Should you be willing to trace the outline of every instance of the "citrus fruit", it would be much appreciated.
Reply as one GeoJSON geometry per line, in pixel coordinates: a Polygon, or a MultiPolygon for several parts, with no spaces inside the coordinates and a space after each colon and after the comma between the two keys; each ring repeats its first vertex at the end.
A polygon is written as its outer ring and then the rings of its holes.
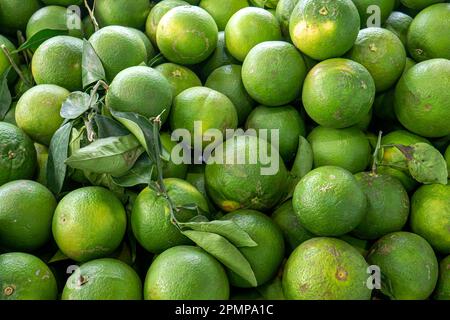
{"type": "Polygon", "coordinates": [[[385,22],[383,27],[388,30],[392,32],[401,40],[402,44],[406,47],[408,30],[413,19],[408,15],[398,11],[393,11],[389,16],[385,22]]]}
{"type": "Polygon", "coordinates": [[[257,134],[261,137],[260,130],[268,130],[267,135],[267,140],[276,148],[278,148],[278,152],[285,162],[290,162],[296,156],[299,140],[299,136],[305,136],[306,131],[304,122],[299,112],[293,107],[288,105],[286,106],[273,108],[273,107],[260,106],[254,109],[248,117],[246,123],[246,129],[253,129],[257,130],[257,134]],[[278,130],[279,141],[272,141],[271,134],[273,130],[278,130]]]}
{"type": "Polygon", "coordinates": [[[216,69],[222,66],[226,65],[235,64],[240,64],[228,51],[225,45],[225,40],[224,35],[225,33],[223,31],[218,33],[218,41],[217,46],[213,53],[204,61],[199,65],[197,67],[198,71],[197,71],[200,77],[203,81],[206,81],[210,74],[216,69]]]}
{"type": "Polygon", "coordinates": [[[43,3],[47,5],[55,5],[64,6],[77,5],[81,5],[83,2],[83,0],[42,0],[43,3]]]}
{"type": "Polygon", "coordinates": [[[321,0],[306,0],[304,1],[299,1],[291,15],[289,26],[290,30],[290,35],[294,45],[307,55],[316,60],[323,60],[341,56],[353,46],[359,32],[360,20],[357,9],[351,0],[341,0],[337,1],[321,0]]]}
{"type": "Polygon", "coordinates": [[[249,6],[247,0],[230,0],[226,2],[214,0],[200,0],[199,6],[207,11],[214,19],[220,31],[224,30],[229,20],[235,13],[241,9],[249,6]]]}
{"type": "Polygon", "coordinates": [[[166,250],[155,259],[148,270],[144,285],[144,298],[147,300],[225,300],[229,298],[229,282],[226,274],[221,264],[211,256],[200,248],[191,246],[178,246],[166,250]]]}
{"type": "Polygon", "coordinates": [[[230,212],[242,208],[266,211],[274,207],[285,195],[288,185],[286,168],[277,150],[264,139],[246,135],[239,135],[228,139],[214,150],[214,159],[208,159],[205,171],[206,184],[208,193],[216,205],[226,212],[230,212]]]}
{"type": "Polygon", "coordinates": [[[190,88],[194,87],[203,86],[200,80],[196,74],[188,68],[183,66],[171,63],[165,63],[158,66],[154,68],[159,71],[169,82],[172,88],[172,92],[174,98],[183,91],[190,88]]]}
{"type": "Polygon", "coordinates": [[[106,103],[107,107],[117,111],[126,112],[136,112],[148,118],[157,116],[162,113],[161,120],[164,122],[167,118],[171,108],[172,98],[172,87],[166,78],[160,73],[154,69],[143,66],[138,66],[125,69],[118,74],[111,83],[106,96],[106,103]]]}
{"type": "Polygon", "coordinates": [[[308,114],[314,121],[323,126],[334,128],[342,128],[349,127],[356,124],[364,118],[370,110],[375,98],[375,84],[368,70],[360,64],[351,60],[338,58],[326,60],[320,63],[310,70],[304,82],[302,98],[305,109],[308,114]]]}
{"type": "Polygon", "coordinates": [[[160,137],[162,146],[169,154],[170,160],[163,163],[163,174],[164,178],[175,178],[184,179],[186,176],[188,168],[188,165],[183,163],[175,163],[172,154],[173,149],[177,144],[177,142],[172,140],[170,134],[166,132],[161,132],[160,137]]]}
{"type": "Polygon", "coordinates": [[[425,137],[442,137],[450,134],[450,110],[447,103],[450,99],[450,91],[447,90],[450,77],[450,60],[442,59],[432,59],[417,64],[410,69],[401,78],[396,88],[395,99],[395,111],[399,121],[410,131],[425,137]]]}
{"type": "Polygon", "coordinates": [[[450,256],[445,257],[440,263],[440,267],[439,278],[434,295],[434,299],[437,300],[450,300],[450,256]]]}
{"type": "Polygon", "coordinates": [[[288,259],[284,269],[282,283],[284,293],[287,299],[296,300],[369,300],[371,296],[371,290],[366,286],[368,265],[361,254],[357,250],[347,243],[341,240],[332,238],[319,237],[308,240],[304,242],[294,250],[288,259]]]}
{"type": "Polygon", "coordinates": [[[413,232],[421,236],[427,240],[435,250],[447,255],[450,254],[450,185],[425,185],[420,187],[413,195],[411,201],[411,227],[413,232]]]}
{"type": "Polygon", "coordinates": [[[335,129],[318,126],[310,133],[307,139],[311,145],[313,151],[314,167],[316,168],[324,166],[337,166],[345,169],[353,173],[356,173],[365,170],[368,166],[371,155],[371,149],[369,141],[364,133],[360,129],[353,127],[342,129],[335,129]]]}
{"type": "Polygon", "coordinates": [[[34,143],[37,155],[37,161],[38,167],[37,165],[36,181],[44,186],[47,185],[47,171],[48,153],[48,149],[46,146],[36,143],[34,143]]]}
{"type": "Polygon", "coordinates": [[[22,179],[28,179],[32,178],[36,167],[36,154],[33,143],[25,133],[17,127],[11,124],[4,122],[0,122],[0,186],[10,181],[22,179]]]}
{"type": "Polygon", "coordinates": [[[315,234],[321,236],[338,236],[343,235],[353,230],[363,221],[367,208],[367,198],[356,180],[350,172],[340,167],[329,166],[325,166],[316,169],[310,172],[302,178],[296,187],[293,196],[293,207],[300,222],[306,229],[315,234]]]}
{"type": "MultiPolygon", "coordinates": [[[[131,217],[131,226],[134,234],[138,242],[148,251],[154,253],[160,253],[169,248],[179,245],[190,244],[190,240],[183,235],[172,222],[172,218],[168,201],[163,196],[153,189],[145,188],[139,195],[134,204],[131,217]]],[[[176,218],[179,222],[186,222],[198,215],[197,210],[192,210],[181,207],[195,204],[201,212],[208,213],[209,209],[206,201],[203,195],[193,186],[189,183],[183,180],[174,178],[169,178],[164,180],[168,195],[176,208],[174,214],[176,218]]]]}
{"type": "Polygon", "coordinates": [[[291,15],[295,7],[299,1],[300,0],[279,0],[279,1],[276,8],[276,13],[275,15],[278,20],[280,24],[281,30],[283,35],[286,39],[290,39],[289,27],[289,23],[291,15]]]}
{"type": "Polygon", "coordinates": [[[376,25],[377,23],[382,24],[386,21],[393,10],[395,6],[395,0],[352,0],[358,10],[361,20],[361,28],[372,27],[380,27],[380,25],[376,25]],[[373,10],[374,6],[377,6],[377,11],[373,10]],[[379,11],[379,16],[377,15],[379,11]],[[375,17],[378,19],[373,19],[375,17]]]}
{"type": "Polygon", "coordinates": [[[413,59],[419,62],[422,61],[435,58],[441,58],[450,59],[450,38],[448,35],[450,32],[450,26],[448,22],[450,19],[450,3],[439,3],[426,8],[419,13],[413,20],[407,34],[407,47],[413,59]]]}
{"type": "Polygon", "coordinates": [[[303,58],[293,45],[280,41],[268,41],[257,45],[251,49],[244,61],[242,68],[242,78],[244,86],[251,97],[261,104],[269,106],[280,106],[289,103],[299,96],[303,82],[306,76],[306,68],[303,58]]]}
{"type": "Polygon", "coordinates": [[[174,8],[162,17],[158,25],[156,39],[157,37],[157,44],[161,52],[166,58],[172,62],[182,64],[195,64],[204,61],[213,52],[216,47],[218,39],[218,31],[217,26],[213,18],[204,10],[198,7],[192,6],[180,6],[174,8]]]}
{"type": "MultiPolygon", "coordinates": [[[[7,38],[1,35],[0,36],[0,46],[5,44],[6,49],[10,52],[14,62],[19,65],[20,60],[18,55],[13,53],[16,49],[15,45],[7,38]]],[[[7,57],[3,51],[0,51],[0,75],[3,75],[7,70],[7,69],[11,67],[11,64],[7,57]]],[[[13,81],[16,77],[16,75],[14,71],[12,71],[8,76],[8,81],[13,81]]]]}
{"type": "Polygon", "coordinates": [[[207,79],[205,85],[207,87],[222,93],[226,95],[233,103],[236,109],[238,117],[238,123],[243,124],[252,110],[255,103],[246,90],[242,81],[242,67],[239,65],[232,64],[219,67],[212,72],[207,79]]]}
{"type": "Polygon", "coordinates": [[[26,29],[26,35],[27,39],[29,39],[40,31],[48,29],[57,30],[67,30],[69,35],[74,37],[81,38],[82,36],[82,30],[75,28],[68,29],[68,12],[67,8],[59,6],[45,6],[35,12],[30,18],[27,24],[26,29]]]}
{"type": "Polygon", "coordinates": [[[279,24],[277,20],[272,14],[262,8],[248,7],[240,10],[231,17],[225,29],[225,40],[226,46],[232,56],[238,60],[243,61],[252,48],[258,44],[267,41],[274,41],[281,40],[281,32],[279,24]]]}
{"type": "Polygon", "coordinates": [[[53,218],[52,229],[54,238],[60,250],[68,257],[79,262],[83,262],[107,256],[114,252],[121,242],[125,233],[126,227],[126,216],[124,208],[122,204],[112,192],[101,187],[85,187],[73,191],[66,195],[59,203],[57,207],[53,218]]]}
{"type": "Polygon", "coordinates": [[[177,6],[181,6],[188,5],[187,1],[177,0],[164,0],[157,3],[151,10],[147,18],[146,23],[146,33],[149,37],[153,44],[153,46],[157,44],[156,38],[157,28],[160,21],[163,16],[169,11],[177,6]]]}
{"type": "Polygon", "coordinates": [[[364,257],[367,255],[368,251],[370,248],[370,241],[357,238],[349,234],[345,234],[347,235],[340,236],[338,239],[342,240],[349,244],[354,248],[364,257]]]}
{"type": "Polygon", "coordinates": [[[77,38],[68,36],[56,36],[48,40],[41,44],[33,55],[32,64],[32,74],[37,84],[53,84],[65,88],[70,91],[82,90],[82,63],[83,41],[77,38]]]}
{"type": "Polygon", "coordinates": [[[32,255],[25,253],[13,252],[0,255],[0,300],[56,300],[58,292],[56,279],[49,267],[40,259],[32,255]]]}
{"type": "Polygon", "coordinates": [[[272,215],[272,219],[282,232],[287,246],[290,253],[302,243],[314,237],[315,236],[311,233],[301,225],[297,216],[293,208],[292,200],[288,200],[275,210],[272,215]]]}
{"type": "Polygon", "coordinates": [[[347,55],[351,59],[363,65],[370,73],[375,83],[377,92],[385,91],[390,88],[395,84],[402,74],[406,63],[406,52],[402,43],[395,34],[388,30],[380,28],[370,27],[361,30],[353,47],[347,55]]]}
{"type": "Polygon", "coordinates": [[[105,27],[103,26],[117,25],[136,28],[137,29],[143,29],[148,15],[151,8],[149,0],[136,0],[132,1],[124,0],[97,0],[95,6],[95,15],[101,27],[105,27]]]}
{"type": "Polygon", "coordinates": [[[37,182],[25,180],[17,180],[5,184],[0,187],[0,246],[13,250],[30,252],[41,247],[49,241],[51,237],[51,225],[52,219],[57,203],[52,193],[45,187],[37,182]]]}
{"type": "MultiPolygon", "coordinates": [[[[174,100],[170,117],[170,123],[172,130],[187,130],[190,134],[191,140],[190,142],[193,147],[196,140],[202,141],[204,147],[208,144],[207,138],[216,139],[212,132],[208,132],[209,128],[219,130],[224,134],[227,129],[236,129],[238,123],[238,119],[236,109],[230,99],[220,92],[204,87],[194,87],[186,90],[177,96],[174,100]]],[[[222,141],[211,141],[217,144],[222,141]]]]}
{"type": "Polygon", "coordinates": [[[395,232],[384,236],[375,243],[370,250],[367,259],[368,263],[379,267],[383,275],[381,282],[381,292],[392,299],[399,300],[421,300],[426,299],[430,296],[434,289],[437,281],[438,273],[438,262],[432,248],[425,239],[413,233],[405,232],[395,232]]]}
{"type": "MultiPolygon", "coordinates": [[[[227,214],[220,219],[223,220],[231,220],[247,233],[258,245],[254,247],[245,247],[239,248],[240,251],[250,264],[255,275],[258,286],[267,282],[275,276],[283,260],[285,250],[283,235],[281,231],[271,218],[260,212],[253,210],[238,210],[227,214]]],[[[233,272],[228,269],[228,275],[231,285],[245,288],[252,287],[249,283],[233,272]]]]}
{"type": "Polygon", "coordinates": [[[0,0],[0,27],[2,31],[11,34],[15,34],[17,30],[25,31],[28,21],[35,11],[36,11],[42,6],[38,0],[24,0],[20,1],[10,0],[0,0]]]}
{"type": "Polygon", "coordinates": [[[445,2],[445,0],[400,0],[402,5],[408,8],[416,10],[421,10],[436,3],[443,2],[445,2]]]}
{"type": "Polygon", "coordinates": [[[401,183],[396,179],[388,175],[368,173],[369,172],[362,172],[355,175],[359,185],[367,197],[368,201],[367,211],[365,217],[361,223],[353,230],[353,234],[359,238],[366,239],[377,239],[389,233],[402,230],[403,226],[405,225],[409,215],[409,198],[407,193],[401,183]]]}
{"type": "Polygon", "coordinates": [[[16,107],[16,121],[19,127],[23,130],[35,141],[48,146],[53,135],[63,122],[63,118],[59,115],[62,104],[71,93],[67,90],[58,86],[50,84],[44,84],[35,86],[26,92],[19,100],[16,107]]]}
{"type": "Polygon", "coordinates": [[[146,62],[150,60],[156,56],[158,54],[157,53],[153,45],[148,37],[145,33],[140,30],[132,28],[129,28],[129,30],[133,32],[140,37],[140,38],[144,44],[144,45],[146,49],[147,57],[147,61],[144,62],[146,62]]]}
{"type": "Polygon", "coordinates": [[[102,258],[84,263],[71,274],[66,283],[61,296],[62,300],[142,300],[142,284],[140,278],[132,268],[125,263],[119,260],[107,258],[102,258]]]}
{"type": "Polygon", "coordinates": [[[112,81],[119,72],[127,68],[140,65],[142,63],[147,61],[147,53],[145,45],[138,35],[133,31],[126,27],[118,26],[109,26],[100,29],[89,38],[89,41],[102,62],[106,74],[107,80],[112,81]]]}

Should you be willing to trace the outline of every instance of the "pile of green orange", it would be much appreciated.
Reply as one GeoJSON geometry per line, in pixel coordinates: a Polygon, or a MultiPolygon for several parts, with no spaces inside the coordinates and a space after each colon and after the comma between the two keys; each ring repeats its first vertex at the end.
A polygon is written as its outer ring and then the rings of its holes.
{"type": "Polygon", "coordinates": [[[431,0],[281,0],[261,1],[234,0],[88,1],[74,0],[0,0],[0,300],[70,300],[209,299],[220,300],[244,298],[319,300],[420,299],[450,300],[450,15],[450,2],[431,0]],[[72,5],[80,6],[81,17],[66,8],[72,5]],[[380,15],[369,13],[372,5],[378,6],[380,15]]]}

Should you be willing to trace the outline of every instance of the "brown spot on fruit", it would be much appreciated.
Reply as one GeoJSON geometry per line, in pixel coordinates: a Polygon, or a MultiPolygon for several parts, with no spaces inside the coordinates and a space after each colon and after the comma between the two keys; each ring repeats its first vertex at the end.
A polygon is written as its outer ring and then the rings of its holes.
{"type": "Polygon", "coordinates": [[[329,13],[327,8],[326,7],[322,7],[319,11],[320,15],[326,16],[329,13]]]}
{"type": "Polygon", "coordinates": [[[11,296],[14,292],[14,288],[11,286],[7,286],[9,287],[4,288],[3,292],[5,296],[11,296]]]}
{"type": "Polygon", "coordinates": [[[16,155],[13,151],[9,151],[8,153],[8,157],[10,160],[14,159],[16,155]]]}
{"type": "Polygon", "coordinates": [[[348,272],[344,269],[340,267],[339,266],[336,272],[336,275],[335,275],[338,280],[343,281],[347,280],[348,274],[348,272]]]}
{"type": "Polygon", "coordinates": [[[300,292],[305,292],[309,289],[309,285],[305,283],[305,284],[300,285],[299,290],[300,288],[300,292]]]}
{"type": "Polygon", "coordinates": [[[88,281],[87,277],[85,277],[81,275],[80,275],[78,279],[78,286],[81,286],[87,283],[88,281]]]}
{"type": "Polygon", "coordinates": [[[428,104],[427,103],[424,107],[425,110],[427,111],[431,111],[432,107],[432,105],[428,104]]]}

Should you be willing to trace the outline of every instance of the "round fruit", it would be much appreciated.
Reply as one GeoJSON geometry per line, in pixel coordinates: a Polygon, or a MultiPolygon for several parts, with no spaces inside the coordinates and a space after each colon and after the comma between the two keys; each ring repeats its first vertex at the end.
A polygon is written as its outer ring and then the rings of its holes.
{"type": "Polygon", "coordinates": [[[33,143],[25,133],[17,127],[11,124],[4,122],[0,122],[0,186],[10,181],[22,179],[28,179],[32,178],[36,167],[36,152],[33,143]]]}
{"type": "Polygon", "coordinates": [[[147,61],[147,53],[144,42],[140,38],[135,32],[126,27],[118,26],[110,26],[102,28],[90,37],[89,41],[100,59],[102,63],[106,73],[107,80],[112,81],[119,72],[127,68],[140,65],[142,63],[147,61]]]}
{"type": "Polygon", "coordinates": [[[143,29],[148,15],[151,8],[149,0],[135,0],[131,1],[125,0],[97,0],[95,6],[95,15],[101,27],[115,25],[131,27],[138,29],[143,29]]]}
{"type": "MultiPolygon", "coordinates": [[[[59,6],[45,6],[35,12],[30,18],[27,24],[26,29],[26,38],[29,39],[40,31],[48,29],[57,30],[67,30],[68,20],[68,13],[67,8],[59,6]]],[[[68,30],[68,34],[74,37],[81,38],[83,34],[80,25],[80,29],[73,28],[68,30]]]]}
{"type": "Polygon", "coordinates": [[[450,300],[450,256],[445,257],[440,263],[440,267],[439,278],[434,295],[434,299],[437,300],[450,300]]]}
{"type": "Polygon", "coordinates": [[[157,55],[157,53],[153,45],[148,37],[145,33],[140,30],[132,28],[129,28],[128,30],[133,32],[140,37],[140,38],[144,44],[147,54],[147,61],[145,61],[146,63],[157,55]]]}
{"type": "Polygon", "coordinates": [[[156,38],[158,46],[162,54],[169,60],[175,63],[184,64],[195,64],[204,61],[213,52],[216,47],[218,39],[218,31],[217,26],[213,18],[204,10],[198,7],[192,6],[179,6],[171,10],[163,16],[158,25],[156,38]]]}
{"type": "Polygon", "coordinates": [[[52,272],[44,262],[38,258],[32,255],[24,253],[15,252],[13,253],[7,253],[0,255],[0,300],[56,300],[58,292],[56,280],[52,272]]]}
{"type": "Polygon", "coordinates": [[[19,1],[13,0],[0,0],[0,26],[1,30],[10,34],[15,34],[17,30],[25,31],[28,21],[35,11],[37,11],[41,6],[38,0],[23,0],[19,1]]]}
{"type": "Polygon", "coordinates": [[[285,241],[288,246],[289,253],[293,251],[296,248],[302,243],[314,237],[315,236],[311,233],[301,225],[292,205],[292,201],[288,200],[279,207],[275,211],[272,216],[272,219],[276,225],[280,228],[284,236],[285,241]]]}
{"type": "Polygon", "coordinates": [[[361,20],[361,28],[372,27],[378,27],[384,23],[394,9],[396,0],[352,0],[358,10],[361,20]],[[374,10],[375,5],[377,7],[377,11],[374,10]]]}
{"type": "Polygon", "coordinates": [[[423,237],[432,245],[435,250],[444,254],[450,254],[450,185],[425,185],[420,187],[414,194],[411,200],[411,227],[413,232],[423,237]]]}
{"type": "MultiPolygon", "coordinates": [[[[133,206],[131,218],[131,226],[134,234],[138,242],[148,251],[152,253],[160,253],[172,247],[179,245],[190,244],[190,240],[183,235],[173,223],[168,202],[163,196],[154,190],[146,187],[138,196],[133,206]]],[[[180,179],[170,178],[164,180],[165,185],[169,196],[175,207],[180,208],[174,212],[176,219],[180,222],[186,222],[198,215],[197,211],[181,208],[182,206],[195,204],[202,212],[209,212],[207,203],[202,194],[193,186],[187,182],[180,179]]]]}
{"type": "Polygon", "coordinates": [[[314,167],[316,168],[324,166],[337,166],[345,169],[353,173],[357,173],[366,169],[369,163],[371,156],[371,149],[369,141],[364,133],[359,129],[354,127],[343,129],[334,129],[318,126],[309,135],[307,139],[311,145],[313,151],[314,167]]]}
{"type": "Polygon", "coordinates": [[[431,246],[421,236],[408,232],[394,232],[383,237],[376,242],[370,250],[367,259],[369,264],[378,266],[383,274],[381,285],[381,289],[382,293],[391,298],[397,300],[423,300],[428,298],[434,290],[438,276],[438,262],[431,246]]]}
{"type": "Polygon", "coordinates": [[[52,228],[54,238],[60,250],[68,257],[79,262],[83,262],[107,256],[114,252],[121,242],[124,236],[126,229],[126,214],[123,205],[112,192],[101,187],[84,187],[71,192],[64,197],[59,203],[54,214],[52,228]]]}
{"type": "Polygon", "coordinates": [[[83,0],[42,0],[43,3],[47,5],[55,5],[64,6],[77,5],[81,5],[83,2],[83,0]]]}
{"type": "Polygon", "coordinates": [[[48,84],[38,85],[25,92],[19,100],[16,107],[16,121],[19,127],[23,130],[35,141],[48,146],[53,135],[63,122],[63,118],[60,116],[60,112],[62,104],[71,93],[67,90],[59,86],[48,84]]]}
{"type": "Polygon", "coordinates": [[[220,263],[207,253],[198,247],[188,246],[177,246],[165,251],[156,258],[151,265],[147,273],[144,286],[144,298],[147,300],[225,300],[229,298],[229,283],[225,271],[220,263]]]}
{"type": "Polygon", "coordinates": [[[290,18],[295,7],[299,1],[300,0],[279,0],[278,4],[276,8],[276,13],[275,15],[279,22],[284,37],[288,39],[290,39],[289,28],[289,24],[290,18]]]}
{"type": "Polygon", "coordinates": [[[377,92],[385,91],[393,86],[401,76],[405,67],[406,59],[406,53],[403,44],[395,34],[388,30],[380,28],[371,27],[363,29],[359,33],[355,44],[348,54],[349,58],[363,65],[370,73],[375,83],[377,92]]]}
{"type": "Polygon", "coordinates": [[[51,227],[52,219],[57,203],[52,193],[45,187],[37,182],[25,180],[17,180],[5,184],[0,187],[0,246],[11,250],[24,251],[28,252],[40,248],[50,240],[51,236],[51,227]]]}
{"type": "Polygon", "coordinates": [[[108,90],[106,97],[106,106],[114,110],[124,112],[136,112],[148,118],[157,116],[162,113],[161,119],[163,123],[170,113],[172,101],[172,87],[166,78],[159,72],[151,68],[143,66],[137,66],[128,68],[120,72],[113,80],[108,90]]]}
{"type": "Polygon", "coordinates": [[[357,9],[351,0],[341,0],[337,1],[321,0],[306,0],[304,1],[299,1],[291,15],[290,22],[290,35],[294,45],[307,55],[316,60],[323,60],[341,56],[352,47],[358,35],[360,24],[359,14],[357,9]]]}
{"type": "MultiPolygon", "coordinates": [[[[231,220],[247,233],[258,245],[254,247],[245,247],[239,248],[240,251],[250,264],[255,275],[258,286],[263,284],[274,278],[282,262],[284,255],[284,241],[282,232],[272,220],[264,214],[253,210],[238,210],[223,216],[221,220],[231,220]]],[[[228,275],[230,282],[234,286],[244,288],[252,287],[249,283],[233,272],[228,269],[228,275]]]]}
{"type": "MultiPolygon", "coordinates": [[[[1,35],[0,36],[0,46],[4,45],[9,52],[13,58],[13,60],[16,64],[20,64],[20,59],[18,55],[16,54],[12,54],[16,49],[15,45],[7,38],[1,35]]],[[[0,76],[2,76],[7,70],[7,69],[11,67],[11,64],[8,58],[3,51],[4,50],[0,50],[0,76]]],[[[14,71],[9,71],[11,72],[7,75],[8,77],[8,82],[12,82],[16,79],[17,75],[14,71]]]]}
{"type": "Polygon", "coordinates": [[[276,149],[265,140],[253,136],[243,135],[230,138],[214,150],[214,159],[208,159],[205,171],[205,175],[208,194],[218,207],[227,212],[235,211],[242,208],[266,211],[274,207],[286,195],[288,184],[288,174],[285,166],[276,149]],[[270,149],[270,158],[267,156],[270,149]]]}
{"type": "Polygon", "coordinates": [[[384,28],[394,33],[401,41],[404,47],[406,47],[408,30],[413,19],[406,14],[402,12],[395,11],[390,14],[384,25],[384,28]]]}
{"type": "Polygon", "coordinates": [[[190,133],[191,139],[190,143],[194,145],[195,141],[199,140],[203,142],[203,147],[210,143],[208,139],[210,137],[215,144],[221,141],[215,141],[215,132],[210,132],[210,129],[220,130],[224,136],[226,129],[237,129],[238,120],[236,109],[230,99],[220,92],[204,87],[194,87],[184,91],[175,98],[173,103],[172,110],[170,117],[170,123],[172,130],[186,130],[190,133]]]}
{"type": "Polygon", "coordinates": [[[408,218],[409,212],[409,198],[407,192],[398,180],[388,175],[381,175],[363,172],[355,175],[356,180],[367,197],[368,201],[367,211],[364,219],[352,233],[359,238],[366,239],[377,239],[389,233],[402,230],[408,218]]]}
{"type": "Polygon", "coordinates": [[[177,142],[172,140],[170,134],[165,132],[161,132],[160,135],[161,143],[162,147],[169,153],[170,160],[163,162],[163,174],[164,178],[175,178],[184,179],[186,176],[188,168],[188,164],[180,163],[175,163],[172,154],[173,149],[178,145],[177,142]]]}
{"type": "Polygon", "coordinates": [[[282,281],[283,291],[287,299],[296,300],[369,300],[371,296],[371,291],[366,284],[368,276],[367,271],[368,265],[361,254],[354,248],[342,240],[322,237],[323,238],[314,238],[302,243],[289,257],[285,266],[282,281]]]}
{"type": "Polygon", "coordinates": [[[416,10],[421,10],[426,8],[436,3],[443,2],[445,2],[445,0],[400,0],[403,6],[404,6],[407,8],[413,9],[416,10]]]}
{"type": "Polygon", "coordinates": [[[142,284],[140,278],[132,268],[122,261],[108,258],[95,260],[85,263],[75,270],[68,279],[63,290],[61,299],[64,300],[142,300],[142,284]]]}
{"type": "Polygon", "coordinates": [[[255,129],[260,138],[261,134],[260,130],[268,130],[266,139],[276,148],[278,149],[280,155],[286,163],[290,162],[295,156],[297,152],[299,140],[299,136],[305,136],[306,131],[304,122],[299,112],[291,105],[286,106],[273,108],[273,107],[260,106],[254,109],[248,117],[246,124],[246,129],[255,129]],[[278,130],[278,141],[272,141],[271,137],[274,130],[278,130]]]}
{"type": "Polygon", "coordinates": [[[33,55],[32,64],[32,74],[37,84],[53,84],[65,88],[70,91],[82,90],[82,61],[83,43],[80,39],[68,36],[56,36],[48,40],[41,44],[33,55]]]}
{"type": "Polygon", "coordinates": [[[165,64],[158,65],[155,69],[159,71],[169,82],[172,88],[172,92],[174,98],[183,91],[190,88],[194,87],[203,86],[200,80],[195,73],[186,67],[171,63],[163,63],[165,64]]]}
{"type": "Polygon", "coordinates": [[[252,110],[255,103],[246,90],[242,81],[242,67],[239,65],[232,64],[219,67],[210,74],[205,84],[205,86],[224,94],[232,101],[236,109],[238,117],[238,123],[243,124],[252,110]]]}
{"type": "Polygon", "coordinates": [[[304,82],[302,97],[304,106],[309,116],[320,125],[332,128],[342,128],[349,127],[358,123],[365,117],[371,108],[375,97],[375,85],[372,77],[365,67],[358,63],[351,60],[338,58],[324,61],[318,64],[310,70],[304,82]]]}
{"type": "Polygon", "coordinates": [[[45,186],[47,185],[47,171],[48,153],[49,151],[47,147],[43,145],[36,143],[34,143],[37,155],[37,161],[38,167],[37,165],[36,181],[41,184],[45,186]]]}
{"type": "Polygon", "coordinates": [[[153,45],[157,45],[156,38],[157,28],[160,21],[165,14],[172,9],[178,6],[190,5],[186,1],[178,0],[164,0],[157,3],[151,10],[146,21],[146,33],[149,37],[153,44],[153,45]]]}
{"type": "Polygon", "coordinates": [[[450,25],[448,22],[450,19],[450,3],[439,3],[426,8],[417,15],[412,22],[408,31],[407,38],[407,47],[414,60],[418,61],[422,61],[435,58],[441,58],[450,59],[450,37],[447,35],[450,34],[450,25]]]}
{"type": "Polygon", "coordinates": [[[299,96],[306,74],[306,67],[303,58],[293,45],[280,41],[269,41],[257,45],[251,49],[244,61],[242,68],[242,77],[243,83],[247,91],[253,99],[262,104],[269,106],[280,106],[291,102],[299,96]]]}
{"type": "Polygon", "coordinates": [[[367,198],[356,180],[350,172],[342,168],[330,166],[325,166],[316,169],[310,172],[302,178],[296,187],[293,196],[293,206],[301,224],[308,230],[313,233],[320,236],[338,236],[343,235],[353,230],[363,221],[367,208],[367,198]]]}
{"type": "Polygon", "coordinates": [[[276,18],[270,13],[264,9],[252,7],[248,7],[240,10],[233,15],[229,21],[225,29],[225,40],[227,48],[233,57],[240,61],[244,61],[247,55],[253,47],[260,43],[267,41],[274,41],[281,40],[281,32],[279,24],[276,18]]]}
{"type": "Polygon", "coordinates": [[[425,137],[442,137],[450,134],[450,108],[448,108],[448,101],[450,101],[450,91],[447,90],[450,77],[450,60],[442,59],[432,59],[419,63],[414,66],[402,76],[396,88],[395,101],[395,111],[399,121],[410,131],[425,137]]]}
{"type": "Polygon", "coordinates": [[[241,9],[249,6],[247,0],[229,0],[225,2],[221,1],[213,0],[200,0],[199,6],[207,11],[214,19],[217,25],[219,30],[223,31],[225,28],[229,20],[235,13],[241,9]]]}

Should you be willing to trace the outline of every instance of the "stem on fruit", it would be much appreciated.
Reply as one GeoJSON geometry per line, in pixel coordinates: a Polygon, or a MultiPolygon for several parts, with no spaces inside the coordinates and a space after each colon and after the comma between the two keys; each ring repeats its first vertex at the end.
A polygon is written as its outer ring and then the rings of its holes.
{"type": "Polygon", "coordinates": [[[33,85],[33,84],[29,82],[23,74],[20,69],[14,61],[7,47],[3,44],[2,43],[1,48],[2,50],[9,61],[11,65],[24,83],[29,87],[32,87],[33,85]]]}
{"type": "Polygon", "coordinates": [[[94,26],[94,30],[97,31],[100,29],[99,26],[99,25],[95,17],[94,12],[95,12],[96,0],[94,0],[93,4],[93,8],[91,9],[88,4],[87,1],[88,0],[84,0],[84,3],[87,10],[89,14],[89,16],[94,26]]]}
{"type": "Polygon", "coordinates": [[[381,148],[381,141],[383,132],[381,131],[380,130],[378,137],[377,144],[375,150],[373,154],[372,172],[373,174],[377,174],[377,168],[378,162],[377,164],[378,156],[379,152],[381,148]]]}

